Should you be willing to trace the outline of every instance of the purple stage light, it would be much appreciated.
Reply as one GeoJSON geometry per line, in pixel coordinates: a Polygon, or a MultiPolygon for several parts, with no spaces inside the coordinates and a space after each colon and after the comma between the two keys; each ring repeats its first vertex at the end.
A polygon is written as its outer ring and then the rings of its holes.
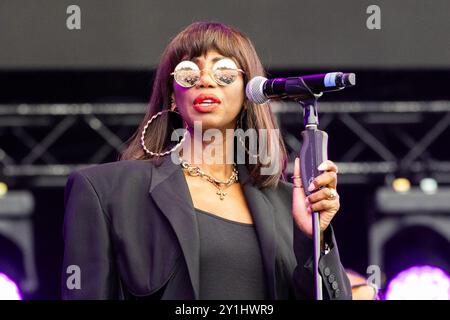
{"type": "Polygon", "coordinates": [[[401,272],[389,283],[386,294],[386,300],[450,300],[450,277],[440,268],[424,265],[426,266],[415,266],[401,272]]]}
{"type": "Polygon", "coordinates": [[[0,300],[21,300],[21,296],[19,290],[17,286],[9,277],[2,273],[0,273],[0,300]]]}

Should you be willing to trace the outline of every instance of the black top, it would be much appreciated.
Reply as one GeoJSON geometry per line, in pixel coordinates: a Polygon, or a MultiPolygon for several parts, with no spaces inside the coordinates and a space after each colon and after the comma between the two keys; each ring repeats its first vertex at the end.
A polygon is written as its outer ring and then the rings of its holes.
{"type": "Polygon", "coordinates": [[[196,208],[199,226],[200,244],[200,299],[209,300],[256,300],[267,299],[265,281],[265,277],[260,248],[254,225],[229,220],[196,208]]]}

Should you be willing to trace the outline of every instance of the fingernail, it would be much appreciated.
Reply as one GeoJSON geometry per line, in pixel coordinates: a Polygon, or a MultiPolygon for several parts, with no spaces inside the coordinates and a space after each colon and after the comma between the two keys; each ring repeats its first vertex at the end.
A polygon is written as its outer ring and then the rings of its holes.
{"type": "Polygon", "coordinates": [[[323,171],[327,169],[328,167],[326,163],[324,162],[322,163],[318,166],[318,170],[323,171]]]}
{"type": "Polygon", "coordinates": [[[305,198],[305,202],[306,206],[309,206],[309,202],[308,198],[305,198]]]}
{"type": "Polygon", "coordinates": [[[310,191],[310,192],[314,190],[315,188],[314,184],[312,182],[308,187],[308,191],[310,191]]]}

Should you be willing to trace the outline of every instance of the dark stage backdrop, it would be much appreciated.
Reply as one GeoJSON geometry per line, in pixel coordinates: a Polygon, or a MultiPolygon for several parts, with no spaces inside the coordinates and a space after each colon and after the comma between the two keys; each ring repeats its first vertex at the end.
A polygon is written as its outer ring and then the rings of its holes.
{"type": "Polygon", "coordinates": [[[57,68],[130,69],[155,67],[162,50],[171,38],[182,28],[196,20],[213,20],[232,24],[249,35],[268,68],[364,67],[377,68],[437,68],[450,66],[450,43],[448,39],[450,2],[446,0],[425,1],[421,0],[372,1],[366,0],[317,1],[311,0],[229,0],[225,1],[197,0],[182,1],[120,0],[99,1],[83,0],[48,0],[44,1],[24,0],[1,0],[0,5],[0,68],[13,69],[57,68]],[[77,5],[80,10],[80,30],[68,30],[66,20],[72,15],[65,12],[70,5],[77,5]],[[370,18],[375,12],[367,8],[375,3],[379,8],[379,29],[369,29],[366,24],[377,23],[370,18]]]}

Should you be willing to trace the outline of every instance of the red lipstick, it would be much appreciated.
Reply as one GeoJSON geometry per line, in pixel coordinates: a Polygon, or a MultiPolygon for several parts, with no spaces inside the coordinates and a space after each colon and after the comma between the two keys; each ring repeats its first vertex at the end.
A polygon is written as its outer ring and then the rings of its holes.
{"type": "Polygon", "coordinates": [[[221,102],[221,101],[218,97],[213,94],[200,94],[194,99],[193,104],[194,109],[199,112],[210,112],[216,108],[221,102]]]}

